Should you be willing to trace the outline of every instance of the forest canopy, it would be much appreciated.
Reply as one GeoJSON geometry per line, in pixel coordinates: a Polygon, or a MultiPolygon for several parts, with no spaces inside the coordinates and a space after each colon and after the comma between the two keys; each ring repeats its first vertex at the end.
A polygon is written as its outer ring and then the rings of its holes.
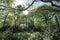
{"type": "Polygon", "coordinates": [[[12,7],[13,4],[15,0],[0,0],[0,40],[60,40],[60,8],[54,6],[50,6],[46,5],[39,6],[31,10],[30,9],[27,15],[26,15],[22,12],[26,10],[36,1],[32,1],[34,2],[26,8],[25,7],[21,5],[17,5],[16,7],[12,7]]]}

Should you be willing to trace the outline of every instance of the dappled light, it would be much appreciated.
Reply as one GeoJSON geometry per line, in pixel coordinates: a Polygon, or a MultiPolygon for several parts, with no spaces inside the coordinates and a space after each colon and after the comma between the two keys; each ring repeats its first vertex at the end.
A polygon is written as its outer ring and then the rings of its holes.
{"type": "Polygon", "coordinates": [[[47,0],[49,1],[45,0],[34,0],[28,1],[30,0],[23,0],[25,1],[21,0],[17,1],[19,0],[0,0],[0,40],[60,40],[60,3],[59,5],[60,1],[57,0],[56,2],[54,1],[53,1],[47,0]],[[40,2],[44,3],[40,5],[36,5],[41,3],[38,2],[40,2]],[[49,2],[50,3],[45,3],[45,2],[49,2]]]}
{"type": "Polygon", "coordinates": [[[24,16],[25,15],[28,15],[28,11],[26,10],[27,11],[23,11],[24,16]]]}

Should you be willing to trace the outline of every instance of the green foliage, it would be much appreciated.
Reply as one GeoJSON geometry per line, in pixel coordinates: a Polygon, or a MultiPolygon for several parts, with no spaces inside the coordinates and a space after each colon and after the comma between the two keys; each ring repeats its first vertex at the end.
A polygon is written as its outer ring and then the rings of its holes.
{"type": "Polygon", "coordinates": [[[5,9],[4,10],[1,6],[0,15],[0,40],[46,40],[44,39],[48,40],[58,40],[60,37],[60,11],[56,10],[58,8],[54,7],[45,5],[41,6],[38,7],[32,10],[30,10],[28,15],[24,15],[23,12],[24,11],[20,11],[24,9],[24,7],[23,7],[20,5],[19,5],[14,8],[10,8],[14,1],[15,0],[12,0],[8,1],[10,0],[5,0],[4,2],[5,4],[4,5],[8,5],[10,6],[5,8],[4,6],[5,9]],[[8,3],[9,4],[7,4],[7,3],[8,3]],[[2,11],[2,9],[3,9],[3,10],[2,11]],[[48,10],[45,10],[46,9],[48,10]],[[50,10],[49,11],[49,9],[50,9],[50,10]],[[1,15],[1,13],[2,13],[2,14],[1,15]],[[12,15],[11,16],[11,14],[12,14],[12,15]],[[54,39],[54,38],[55,38],[56,39],[54,39]]]}
{"type": "Polygon", "coordinates": [[[0,22],[0,29],[3,25],[4,24],[0,22]]]}
{"type": "Polygon", "coordinates": [[[9,22],[10,25],[13,26],[14,26],[15,22],[14,16],[8,16],[9,22]]]}

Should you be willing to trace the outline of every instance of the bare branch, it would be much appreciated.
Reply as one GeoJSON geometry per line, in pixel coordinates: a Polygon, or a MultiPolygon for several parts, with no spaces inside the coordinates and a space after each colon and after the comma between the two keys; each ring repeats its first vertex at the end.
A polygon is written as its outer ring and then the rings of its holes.
{"type": "Polygon", "coordinates": [[[57,3],[60,2],[60,0],[41,0],[39,1],[45,2],[49,2],[53,5],[51,6],[59,7],[60,7],[60,6],[53,3],[52,1],[56,1],[57,3]]]}
{"type": "MultiPolygon", "coordinates": [[[[33,5],[36,0],[34,0],[27,8],[23,9],[18,9],[6,6],[2,5],[0,5],[0,7],[6,7],[4,8],[0,8],[1,11],[1,9],[4,10],[7,8],[9,9],[6,10],[11,10],[11,9],[23,11],[27,10],[27,9],[33,5]]],[[[58,6],[53,4],[52,2],[52,1],[48,1],[51,3],[52,3],[52,5],[57,6],[58,7],[58,6]]],[[[54,10],[52,9],[42,9],[45,10],[54,10]]],[[[59,8],[55,9],[58,10],[60,10],[59,8]]],[[[39,0],[41,1],[43,0],[39,0]]],[[[46,2],[47,2],[47,1],[46,0],[46,2]]]]}
{"type": "MultiPolygon", "coordinates": [[[[34,0],[27,8],[23,9],[19,10],[21,9],[17,9],[10,7],[2,5],[0,5],[1,6],[3,7],[12,9],[17,10],[23,11],[26,10],[33,5],[36,0],[34,0]]],[[[4,10],[4,9],[3,8],[3,10],[4,10]]]]}
{"type": "MultiPolygon", "coordinates": [[[[52,0],[50,3],[53,5],[51,6],[60,7],[60,5],[53,4],[52,0]]],[[[58,4],[58,1],[57,2],[58,4]]]]}
{"type": "Polygon", "coordinates": [[[28,7],[23,10],[26,10],[33,5],[36,0],[34,0],[28,7]]]}

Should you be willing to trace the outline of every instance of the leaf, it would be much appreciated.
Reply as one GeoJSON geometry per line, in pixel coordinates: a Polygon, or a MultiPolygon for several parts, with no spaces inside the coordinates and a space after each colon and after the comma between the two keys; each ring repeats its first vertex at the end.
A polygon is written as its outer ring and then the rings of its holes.
{"type": "Polygon", "coordinates": [[[0,22],[0,29],[3,25],[4,24],[0,22]]]}
{"type": "Polygon", "coordinates": [[[15,21],[14,16],[8,16],[9,20],[9,24],[12,26],[13,26],[15,21]]]}
{"type": "Polygon", "coordinates": [[[2,14],[0,14],[0,17],[2,17],[2,14]]]}
{"type": "Polygon", "coordinates": [[[16,0],[4,0],[4,4],[8,4],[10,7],[14,2],[16,0]]]}

